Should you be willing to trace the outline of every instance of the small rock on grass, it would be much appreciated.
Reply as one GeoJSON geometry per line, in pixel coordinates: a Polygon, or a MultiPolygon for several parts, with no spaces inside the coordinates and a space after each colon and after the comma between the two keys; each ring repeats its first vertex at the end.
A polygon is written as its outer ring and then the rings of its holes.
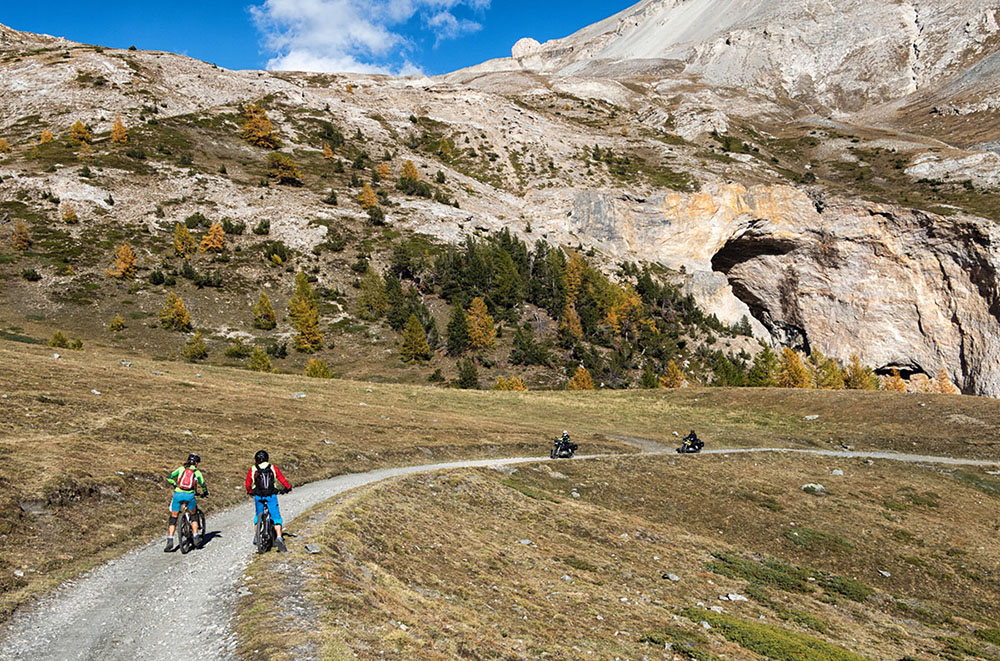
{"type": "Polygon", "coordinates": [[[319,554],[321,551],[320,546],[316,544],[306,544],[304,548],[307,553],[312,554],[319,554]]]}
{"type": "Polygon", "coordinates": [[[673,573],[668,572],[662,574],[662,579],[669,580],[673,582],[680,582],[680,577],[673,573]]]}
{"type": "Polygon", "coordinates": [[[827,492],[826,488],[821,484],[815,483],[810,483],[804,485],[801,487],[802,491],[808,494],[817,496],[821,496],[826,494],[827,492]]]}
{"type": "Polygon", "coordinates": [[[295,399],[304,399],[307,397],[306,393],[302,392],[297,392],[292,394],[292,398],[295,399]]]}
{"type": "Polygon", "coordinates": [[[887,571],[883,570],[879,570],[878,573],[885,578],[889,578],[891,577],[891,573],[887,571]]]}
{"type": "Polygon", "coordinates": [[[98,396],[102,394],[101,392],[95,389],[91,389],[91,394],[98,396]]]}
{"type": "Polygon", "coordinates": [[[836,469],[831,472],[832,477],[833,476],[844,476],[844,471],[839,469],[836,469]]]}
{"type": "Polygon", "coordinates": [[[817,420],[821,416],[817,415],[808,415],[803,418],[804,421],[813,421],[817,420]]]}

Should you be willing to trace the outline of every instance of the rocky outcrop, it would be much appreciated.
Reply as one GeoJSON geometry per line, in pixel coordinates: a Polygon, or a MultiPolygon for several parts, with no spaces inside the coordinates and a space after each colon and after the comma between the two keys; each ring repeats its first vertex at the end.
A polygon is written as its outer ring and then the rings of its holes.
{"type": "Polygon", "coordinates": [[[557,241],[574,242],[576,236],[587,236],[596,247],[618,259],[637,259],[660,263],[688,273],[688,286],[702,306],[730,324],[750,313],[756,330],[778,342],[843,358],[856,354],[870,366],[933,375],[943,366],[965,393],[1000,396],[1000,345],[994,340],[1000,333],[1000,229],[976,218],[941,216],[879,204],[841,200],[819,200],[788,186],[763,186],[747,189],[738,185],[720,185],[695,194],[675,193],[644,199],[595,191],[566,191],[536,195],[535,202],[550,207],[551,222],[539,222],[539,228],[557,241]]]}

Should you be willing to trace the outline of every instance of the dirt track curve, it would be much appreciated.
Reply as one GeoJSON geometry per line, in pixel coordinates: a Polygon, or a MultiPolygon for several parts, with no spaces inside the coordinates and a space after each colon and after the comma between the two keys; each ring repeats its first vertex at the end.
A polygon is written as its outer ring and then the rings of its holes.
{"type": "MultiPolygon", "coordinates": [[[[153,661],[190,657],[203,661],[235,658],[236,638],[230,626],[236,599],[236,586],[253,553],[251,542],[252,503],[219,512],[209,512],[206,548],[186,555],[162,553],[162,537],[62,586],[34,607],[15,614],[1,635],[2,658],[63,661],[78,659],[153,661]]],[[[286,523],[316,504],[348,490],[402,475],[439,470],[493,466],[548,460],[537,456],[412,466],[345,475],[301,486],[282,498],[281,507],[286,523]]],[[[865,458],[934,464],[990,466],[999,462],[877,452],[772,449],[726,449],[705,451],[705,455],[759,452],[792,452],[844,458],[865,458]]],[[[618,437],[640,447],[651,455],[671,452],[652,440],[618,437]]]]}

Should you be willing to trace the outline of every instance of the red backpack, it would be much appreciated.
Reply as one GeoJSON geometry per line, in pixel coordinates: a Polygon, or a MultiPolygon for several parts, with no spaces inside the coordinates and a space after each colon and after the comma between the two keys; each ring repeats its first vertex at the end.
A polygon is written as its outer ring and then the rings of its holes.
{"type": "Polygon", "coordinates": [[[194,468],[187,467],[184,470],[178,481],[178,488],[179,488],[185,491],[193,491],[196,483],[196,472],[194,468]]]}

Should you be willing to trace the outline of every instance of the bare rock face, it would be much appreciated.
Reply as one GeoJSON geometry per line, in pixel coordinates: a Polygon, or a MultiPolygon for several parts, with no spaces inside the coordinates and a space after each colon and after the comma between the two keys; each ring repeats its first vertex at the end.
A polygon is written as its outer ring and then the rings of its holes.
{"type": "Polygon", "coordinates": [[[541,45],[537,40],[530,38],[523,38],[516,42],[512,49],[512,58],[519,59],[531,55],[537,52],[541,49],[541,45]]]}
{"type": "Polygon", "coordinates": [[[636,259],[660,263],[688,273],[688,289],[705,309],[729,324],[751,315],[755,331],[778,342],[839,356],[858,355],[864,363],[883,369],[897,368],[906,373],[936,374],[943,366],[965,393],[1000,397],[1000,346],[993,340],[1000,332],[1000,229],[985,221],[957,216],[949,218],[881,204],[837,200],[820,202],[798,189],[786,186],[760,186],[749,189],[734,184],[714,186],[696,194],[674,193],[643,199],[602,191],[565,191],[540,193],[532,202],[549,207],[552,220],[538,225],[548,236],[570,243],[575,236],[588,236],[596,247],[618,259],[636,259]]]}

